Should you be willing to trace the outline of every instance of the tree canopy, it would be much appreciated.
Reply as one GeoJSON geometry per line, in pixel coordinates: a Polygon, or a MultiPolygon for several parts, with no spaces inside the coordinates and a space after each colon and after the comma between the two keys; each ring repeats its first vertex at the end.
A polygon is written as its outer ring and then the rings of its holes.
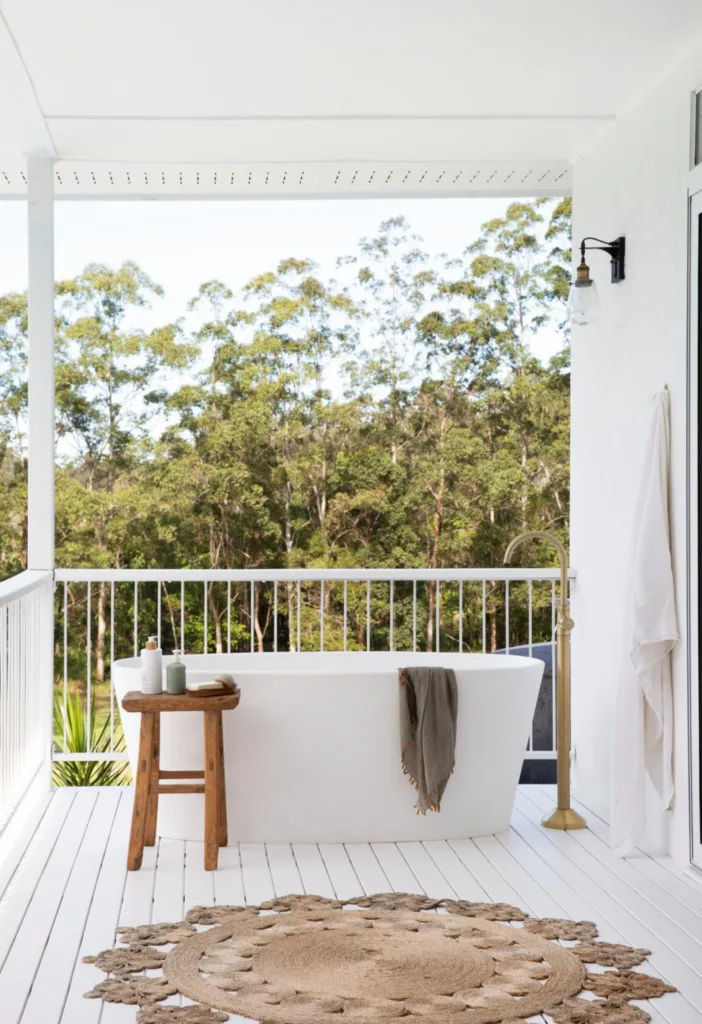
{"type": "MultiPolygon", "coordinates": [[[[386,221],[351,254],[340,254],[334,279],[327,279],[309,258],[288,258],[235,293],[225,281],[207,281],[183,309],[184,319],[146,331],[135,328],[140,312],[161,290],[135,262],[112,268],[96,263],[56,287],[57,401],[56,559],[63,567],[463,567],[500,565],[508,539],[525,528],[552,530],[567,542],[569,489],[569,362],[564,310],[570,261],[570,201],[513,202],[458,254],[429,254],[401,216],[386,221]],[[562,333],[562,349],[547,364],[534,357],[532,340],[546,326],[562,333]]],[[[0,296],[0,570],[5,577],[24,568],[26,544],[26,294],[0,296]]],[[[106,593],[102,587],[98,599],[97,678],[104,672],[106,593]]],[[[212,587],[209,618],[214,643],[221,646],[223,597],[212,587]]],[[[262,599],[253,621],[261,645],[271,610],[262,599]]],[[[431,646],[434,592],[428,587],[426,641],[431,646]]],[[[493,613],[491,644],[496,645],[497,616],[493,613]]],[[[237,595],[246,614],[247,594],[237,595]]]]}

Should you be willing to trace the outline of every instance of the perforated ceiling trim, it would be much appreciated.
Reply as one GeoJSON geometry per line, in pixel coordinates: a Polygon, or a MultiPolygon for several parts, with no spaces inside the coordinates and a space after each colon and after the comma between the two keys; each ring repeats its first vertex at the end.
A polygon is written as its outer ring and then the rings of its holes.
{"type": "MultiPolygon", "coordinates": [[[[571,190],[571,171],[568,163],[555,162],[497,162],[354,163],[181,165],[171,164],[100,164],[57,162],[55,172],[55,190],[57,197],[75,198],[202,197],[246,197],[391,195],[496,194],[564,194],[571,190]]],[[[26,173],[23,167],[3,165],[0,161],[0,197],[20,196],[26,193],[26,173]]]]}

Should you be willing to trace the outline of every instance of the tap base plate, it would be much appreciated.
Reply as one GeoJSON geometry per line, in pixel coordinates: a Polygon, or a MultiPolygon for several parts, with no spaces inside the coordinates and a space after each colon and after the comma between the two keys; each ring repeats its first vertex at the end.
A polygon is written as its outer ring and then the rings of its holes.
{"type": "Polygon", "coordinates": [[[542,820],[542,826],[547,828],[559,830],[576,830],[586,828],[587,824],[584,818],[577,812],[571,808],[564,809],[558,808],[549,815],[545,816],[542,820]]]}

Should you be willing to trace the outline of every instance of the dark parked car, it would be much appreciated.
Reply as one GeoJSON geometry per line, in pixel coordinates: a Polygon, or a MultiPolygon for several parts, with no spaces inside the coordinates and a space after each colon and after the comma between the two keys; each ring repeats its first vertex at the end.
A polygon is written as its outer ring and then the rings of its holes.
{"type": "MultiPolygon", "coordinates": [[[[547,642],[532,645],[532,656],[544,661],[545,667],[536,707],[533,726],[531,748],[534,752],[543,751],[551,751],[554,747],[554,702],[553,679],[553,659],[555,646],[547,642]]],[[[554,758],[525,758],[520,779],[520,783],[556,783],[556,762],[554,758]]],[[[529,645],[521,645],[505,650],[500,650],[493,653],[529,657],[529,645]]]]}

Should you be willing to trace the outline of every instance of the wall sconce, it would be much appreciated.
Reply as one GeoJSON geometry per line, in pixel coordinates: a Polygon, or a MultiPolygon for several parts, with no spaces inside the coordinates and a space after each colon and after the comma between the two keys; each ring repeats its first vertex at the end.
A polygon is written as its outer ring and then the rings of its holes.
{"type": "Polygon", "coordinates": [[[585,260],[585,252],[589,249],[601,250],[609,254],[611,259],[611,283],[618,283],[625,279],[625,237],[621,236],[611,242],[588,236],[582,240],[580,247],[581,261],[576,270],[576,276],[571,284],[567,304],[570,321],[581,326],[593,323],[599,315],[600,303],[595,282],[590,278],[590,269],[585,260]],[[602,244],[589,246],[585,244],[590,241],[602,244]]]}

